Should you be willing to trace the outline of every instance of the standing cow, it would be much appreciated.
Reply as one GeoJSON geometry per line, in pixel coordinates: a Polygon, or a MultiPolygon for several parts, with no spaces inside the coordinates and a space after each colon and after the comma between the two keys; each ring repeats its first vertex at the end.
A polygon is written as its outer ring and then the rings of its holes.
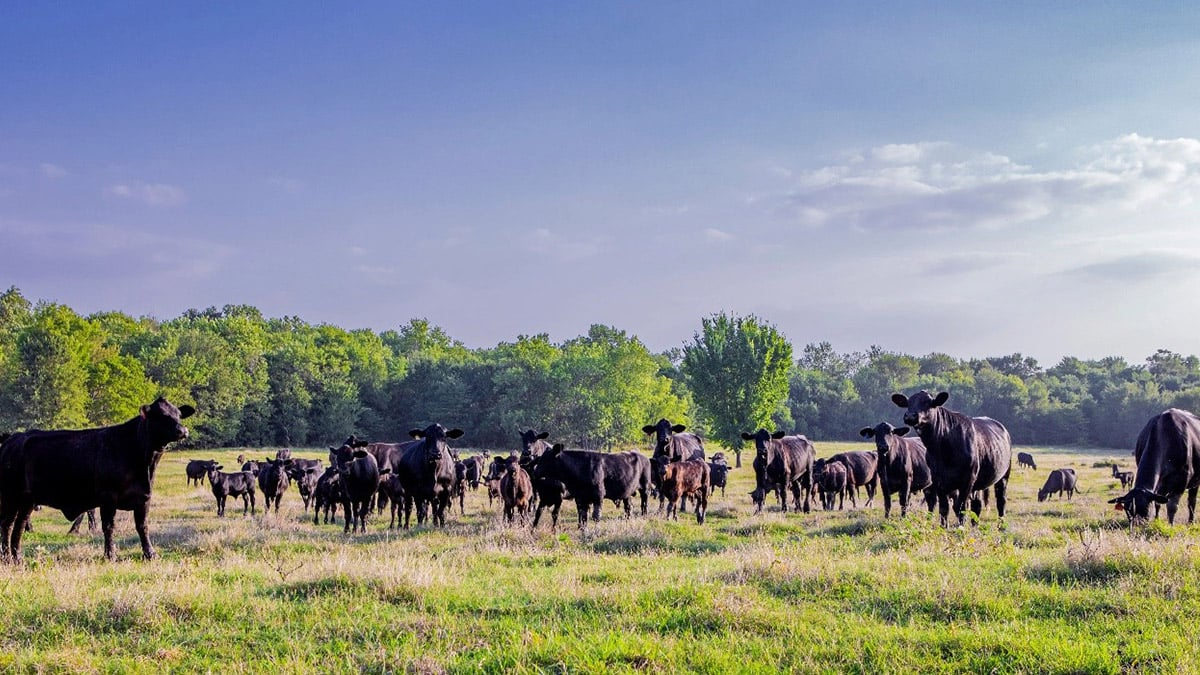
{"type": "Polygon", "coordinates": [[[341,448],[331,449],[332,463],[336,469],[341,487],[341,496],[345,521],[344,532],[366,532],[366,520],[372,507],[372,500],[380,485],[380,475],[388,473],[390,469],[380,469],[374,455],[362,448],[356,449],[344,444],[341,448]]]}
{"type": "Polygon", "coordinates": [[[978,519],[983,507],[982,495],[976,493],[994,489],[999,518],[1005,517],[1006,491],[1012,463],[1011,437],[1002,423],[988,417],[972,417],[944,408],[950,394],[942,391],[935,397],[922,390],[911,396],[895,393],[891,399],[897,406],[905,409],[904,422],[916,429],[927,450],[927,457],[932,477],[932,488],[937,496],[942,525],[948,525],[949,499],[954,499],[954,508],[960,527],[964,524],[967,499],[971,500],[971,510],[978,519]]]}
{"type": "Polygon", "coordinates": [[[1173,525],[1180,497],[1186,491],[1188,495],[1189,525],[1193,522],[1198,488],[1200,490],[1200,418],[1188,411],[1171,408],[1151,418],[1140,433],[1135,446],[1136,475],[1134,487],[1124,495],[1108,501],[1125,512],[1130,522],[1148,520],[1150,504],[1166,504],[1168,522],[1173,525]]]}
{"type": "Polygon", "coordinates": [[[218,517],[225,517],[227,497],[241,497],[244,505],[243,515],[254,515],[256,506],[255,476],[249,472],[244,471],[231,473],[225,473],[221,471],[222,465],[217,464],[210,467],[207,475],[212,493],[216,500],[218,517]]]}
{"type": "Polygon", "coordinates": [[[144,558],[152,559],[157,555],[149,540],[146,521],[156,468],[167,444],[188,438],[188,429],[180,422],[196,411],[189,405],[176,407],[163,397],[141,408],[138,415],[120,425],[77,431],[29,431],[14,435],[0,447],[0,555],[21,561],[21,537],[33,508],[38,504],[61,510],[70,521],[91,509],[100,508],[106,559],[115,559],[113,536],[116,510],[132,510],[144,558]]]}
{"type": "Polygon", "coordinates": [[[650,460],[637,452],[602,453],[587,451],[565,451],[560,443],[533,461],[529,469],[535,479],[546,479],[560,481],[576,501],[580,530],[586,526],[590,510],[592,520],[599,520],[602,502],[607,499],[623,504],[626,517],[631,515],[632,507],[631,500],[635,494],[640,495],[642,516],[646,514],[650,482],[650,460]]]}
{"type": "Polygon", "coordinates": [[[1038,468],[1032,454],[1025,452],[1018,452],[1017,457],[1018,467],[1026,467],[1035,470],[1038,468]]]}
{"type": "Polygon", "coordinates": [[[428,509],[431,505],[434,526],[445,526],[445,511],[449,505],[457,477],[454,459],[445,440],[460,438],[464,432],[459,429],[447,429],[439,424],[431,424],[425,430],[413,429],[409,433],[415,440],[402,444],[403,452],[394,469],[399,475],[404,488],[405,496],[403,527],[409,529],[413,505],[417,506],[417,525],[424,524],[428,509]]]}
{"type": "MultiPolygon", "coordinates": [[[[787,435],[783,432],[772,433],[760,428],[756,433],[742,432],[741,436],[743,440],[755,442],[757,460],[762,459],[767,487],[775,487],[785,493],[790,490],[793,498],[793,507],[806,513],[810,513],[813,482],[813,466],[815,451],[811,442],[802,435],[787,435]]],[[[782,511],[787,512],[786,494],[781,494],[782,511]]]]}
{"type": "Polygon", "coordinates": [[[1038,501],[1042,502],[1055,493],[1061,498],[1064,491],[1069,501],[1076,490],[1077,478],[1074,469],[1070,468],[1052,470],[1038,493],[1038,501]]]}
{"type": "Polygon", "coordinates": [[[884,502],[885,518],[890,517],[892,493],[897,493],[901,509],[901,517],[906,517],[910,496],[918,491],[925,491],[926,501],[932,513],[937,497],[929,489],[932,481],[926,457],[926,448],[919,438],[906,437],[910,429],[906,427],[895,428],[889,423],[883,422],[873,427],[865,427],[859,431],[863,438],[874,439],[878,456],[878,474],[884,502]]]}
{"type": "Polygon", "coordinates": [[[278,512],[282,496],[289,486],[289,476],[286,470],[285,460],[277,459],[265,459],[260,465],[257,481],[265,500],[264,513],[269,512],[274,502],[276,514],[278,512]]]}
{"type": "Polygon", "coordinates": [[[678,512],[676,507],[680,500],[689,496],[694,499],[697,523],[703,525],[707,508],[709,488],[710,470],[702,458],[667,463],[665,469],[661,489],[667,500],[667,517],[678,520],[678,512]]]}
{"type": "Polygon", "coordinates": [[[194,485],[199,486],[206,477],[210,467],[217,464],[217,460],[189,460],[185,467],[185,472],[189,486],[194,485]]]}

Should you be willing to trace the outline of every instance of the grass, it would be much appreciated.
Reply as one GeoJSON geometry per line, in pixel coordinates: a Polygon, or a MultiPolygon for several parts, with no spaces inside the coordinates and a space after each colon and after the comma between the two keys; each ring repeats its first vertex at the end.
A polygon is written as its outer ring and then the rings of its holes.
{"type": "MultiPolygon", "coordinates": [[[[26,566],[0,566],[0,670],[23,672],[575,672],[1030,672],[1093,673],[1194,671],[1200,650],[1191,626],[1200,608],[1200,530],[1182,524],[1130,530],[1105,501],[1119,492],[1107,462],[1132,463],[1123,453],[1062,448],[1020,448],[1034,453],[1041,470],[1013,470],[1008,516],[1002,527],[990,508],[976,528],[943,530],[919,508],[906,519],[883,520],[880,498],[871,508],[806,514],[751,513],[752,469],[733,470],[726,498],[713,497],[706,525],[652,516],[625,521],[606,503],[602,521],[580,534],[573,505],[564,506],[559,532],[505,527],[483,491],[468,494],[466,517],[454,513],[445,529],[386,530],[387,516],[375,518],[365,535],[344,535],[340,524],[314,526],[292,487],[278,513],[218,518],[208,486],[186,487],[182,468],[194,452],[169,452],[159,470],[150,519],[151,534],[162,559],[143,563],[129,513],[118,514],[118,562],[104,563],[99,535],[69,536],[62,514],[40,511],[26,540],[26,566]],[[1075,467],[1084,491],[1072,500],[1036,501],[1036,493],[1050,468],[1075,467]]],[[[820,456],[870,445],[817,443],[820,456]]],[[[208,453],[230,466],[239,449],[208,453]]]]}

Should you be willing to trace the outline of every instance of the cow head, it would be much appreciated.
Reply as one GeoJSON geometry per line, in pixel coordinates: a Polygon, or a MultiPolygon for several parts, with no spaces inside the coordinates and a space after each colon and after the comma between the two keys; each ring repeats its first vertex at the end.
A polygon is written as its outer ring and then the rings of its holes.
{"type": "Polygon", "coordinates": [[[419,429],[413,429],[408,433],[412,438],[423,440],[424,444],[424,461],[429,465],[437,465],[441,459],[443,450],[450,455],[451,453],[445,439],[457,439],[465,433],[457,428],[448,430],[440,424],[435,423],[430,425],[423,430],[419,429]]]}
{"type": "Polygon", "coordinates": [[[873,428],[869,427],[865,427],[860,430],[860,435],[866,439],[874,439],[876,444],[877,451],[881,458],[886,459],[889,455],[889,451],[890,447],[889,443],[891,436],[905,436],[910,430],[908,426],[904,426],[897,428],[886,422],[882,422],[873,428]]]}
{"type": "Polygon", "coordinates": [[[1115,509],[1124,511],[1130,523],[1149,521],[1149,507],[1151,503],[1165,504],[1169,498],[1144,488],[1135,487],[1123,496],[1112,499],[1107,502],[1116,505],[1115,509]]]}
{"type": "Polygon", "coordinates": [[[371,444],[367,441],[359,438],[353,434],[346,439],[342,445],[352,448],[359,448],[366,447],[371,444]]]}
{"type": "Polygon", "coordinates": [[[189,429],[179,421],[194,414],[195,410],[191,405],[184,405],[177,408],[164,397],[160,397],[152,403],[140,407],[140,416],[139,435],[146,440],[153,449],[160,449],[169,443],[185,439],[189,436],[189,429]]]}
{"type": "Polygon", "coordinates": [[[928,429],[932,423],[932,419],[936,412],[949,398],[949,392],[940,392],[936,397],[932,396],[924,389],[909,397],[899,393],[892,394],[892,401],[899,407],[907,409],[903,418],[906,425],[916,428],[918,432],[928,429]]]}
{"type": "Polygon", "coordinates": [[[210,484],[216,480],[219,476],[219,472],[223,469],[223,465],[217,464],[215,463],[207,467],[207,476],[210,482],[210,484]]]}
{"type": "Polygon", "coordinates": [[[682,424],[678,424],[672,425],[667,419],[662,418],[654,425],[647,425],[643,427],[643,431],[647,435],[655,434],[655,448],[654,453],[659,454],[664,453],[670,438],[673,433],[681,433],[686,430],[686,426],[682,424]]]}
{"type": "Polygon", "coordinates": [[[758,431],[752,434],[748,432],[741,432],[741,438],[745,441],[753,441],[758,455],[765,457],[767,456],[771,440],[776,440],[781,439],[786,435],[785,432],[779,431],[772,433],[761,427],[758,431]]]}

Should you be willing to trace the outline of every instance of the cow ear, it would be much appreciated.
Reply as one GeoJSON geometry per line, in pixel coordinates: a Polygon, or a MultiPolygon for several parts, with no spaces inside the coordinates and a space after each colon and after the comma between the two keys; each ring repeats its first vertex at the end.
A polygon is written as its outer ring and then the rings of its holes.
{"type": "Polygon", "coordinates": [[[938,394],[931,402],[930,407],[939,407],[943,405],[948,400],[949,396],[948,392],[943,391],[938,394]]]}
{"type": "Polygon", "coordinates": [[[681,433],[686,430],[686,426],[682,424],[676,424],[671,427],[672,432],[677,433],[681,433]]]}
{"type": "Polygon", "coordinates": [[[364,450],[359,449],[353,453],[353,457],[358,458],[363,458],[367,457],[369,453],[364,450]]]}
{"type": "Polygon", "coordinates": [[[864,427],[859,432],[861,437],[867,438],[871,438],[875,436],[874,429],[869,427],[864,427]]]}
{"type": "Polygon", "coordinates": [[[413,429],[409,431],[409,436],[415,439],[419,439],[424,437],[424,432],[419,429],[413,429]]]}
{"type": "Polygon", "coordinates": [[[446,437],[452,439],[456,439],[464,435],[464,431],[458,428],[454,428],[446,432],[446,437]]]}
{"type": "Polygon", "coordinates": [[[535,437],[540,440],[544,440],[550,436],[549,431],[545,431],[540,433],[535,437]]]}
{"type": "Polygon", "coordinates": [[[184,419],[192,416],[195,412],[195,408],[192,406],[186,404],[179,407],[179,415],[180,419],[184,419]]]}
{"type": "Polygon", "coordinates": [[[910,432],[910,428],[906,426],[904,426],[893,429],[892,434],[898,436],[903,436],[910,432]]]}
{"type": "Polygon", "coordinates": [[[771,434],[771,438],[776,440],[781,439],[787,434],[783,431],[777,431],[771,434]]]}
{"type": "Polygon", "coordinates": [[[367,447],[371,444],[368,441],[364,440],[360,440],[355,443],[353,447],[367,447]]]}
{"type": "Polygon", "coordinates": [[[1126,495],[1108,500],[1108,504],[1119,504],[1124,502],[1127,499],[1128,495],[1127,493],[1126,495]]]}
{"type": "Polygon", "coordinates": [[[747,432],[741,432],[740,436],[741,436],[742,439],[747,441],[752,440],[756,437],[747,432]]]}
{"type": "Polygon", "coordinates": [[[645,425],[643,428],[643,432],[648,435],[654,433],[656,429],[653,425],[645,425]]]}
{"type": "Polygon", "coordinates": [[[564,445],[561,443],[557,443],[552,446],[550,453],[555,454],[561,453],[564,449],[564,445]]]}
{"type": "Polygon", "coordinates": [[[907,408],[909,404],[908,398],[904,395],[899,393],[894,393],[891,398],[894,404],[902,408],[907,408]]]}
{"type": "Polygon", "coordinates": [[[224,468],[223,465],[216,465],[214,468],[217,470],[221,470],[224,468]]]}

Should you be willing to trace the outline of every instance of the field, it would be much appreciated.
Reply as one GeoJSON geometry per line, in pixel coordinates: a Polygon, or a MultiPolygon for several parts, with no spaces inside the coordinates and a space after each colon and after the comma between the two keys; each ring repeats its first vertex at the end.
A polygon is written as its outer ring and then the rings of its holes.
{"type": "MultiPolygon", "coordinates": [[[[752,469],[733,470],[727,497],[715,496],[705,526],[688,516],[671,523],[656,515],[625,521],[606,503],[603,521],[582,534],[576,529],[574,504],[565,506],[559,530],[502,527],[483,490],[468,494],[466,517],[455,514],[446,530],[387,531],[387,516],[374,518],[366,535],[344,535],[340,524],[313,526],[292,486],[279,513],[242,518],[240,501],[230,500],[227,517],[218,520],[209,487],[186,487],[183,468],[188,458],[218,458],[230,467],[239,451],[167,453],[159,469],[149,525],[161,559],[143,563],[129,513],[118,514],[118,562],[104,563],[100,535],[67,535],[68,523],[57,512],[39,511],[26,541],[26,567],[0,566],[0,670],[33,672],[444,672],[480,671],[541,672],[1192,672],[1200,661],[1194,622],[1200,611],[1200,568],[1196,561],[1197,529],[1158,521],[1133,532],[1107,502],[1120,486],[1099,463],[1114,460],[1129,468],[1133,460],[1124,451],[1021,447],[1037,456],[1039,471],[1014,470],[1006,523],[987,509],[978,528],[942,530],[921,510],[885,522],[880,504],[847,511],[751,515],[752,469]],[[1083,492],[1072,501],[1037,502],[1036,493],[1049,468],[1076,467],[1083,492]]],[[[821,456],[867,444],[817,443],[821,456]]]]}

